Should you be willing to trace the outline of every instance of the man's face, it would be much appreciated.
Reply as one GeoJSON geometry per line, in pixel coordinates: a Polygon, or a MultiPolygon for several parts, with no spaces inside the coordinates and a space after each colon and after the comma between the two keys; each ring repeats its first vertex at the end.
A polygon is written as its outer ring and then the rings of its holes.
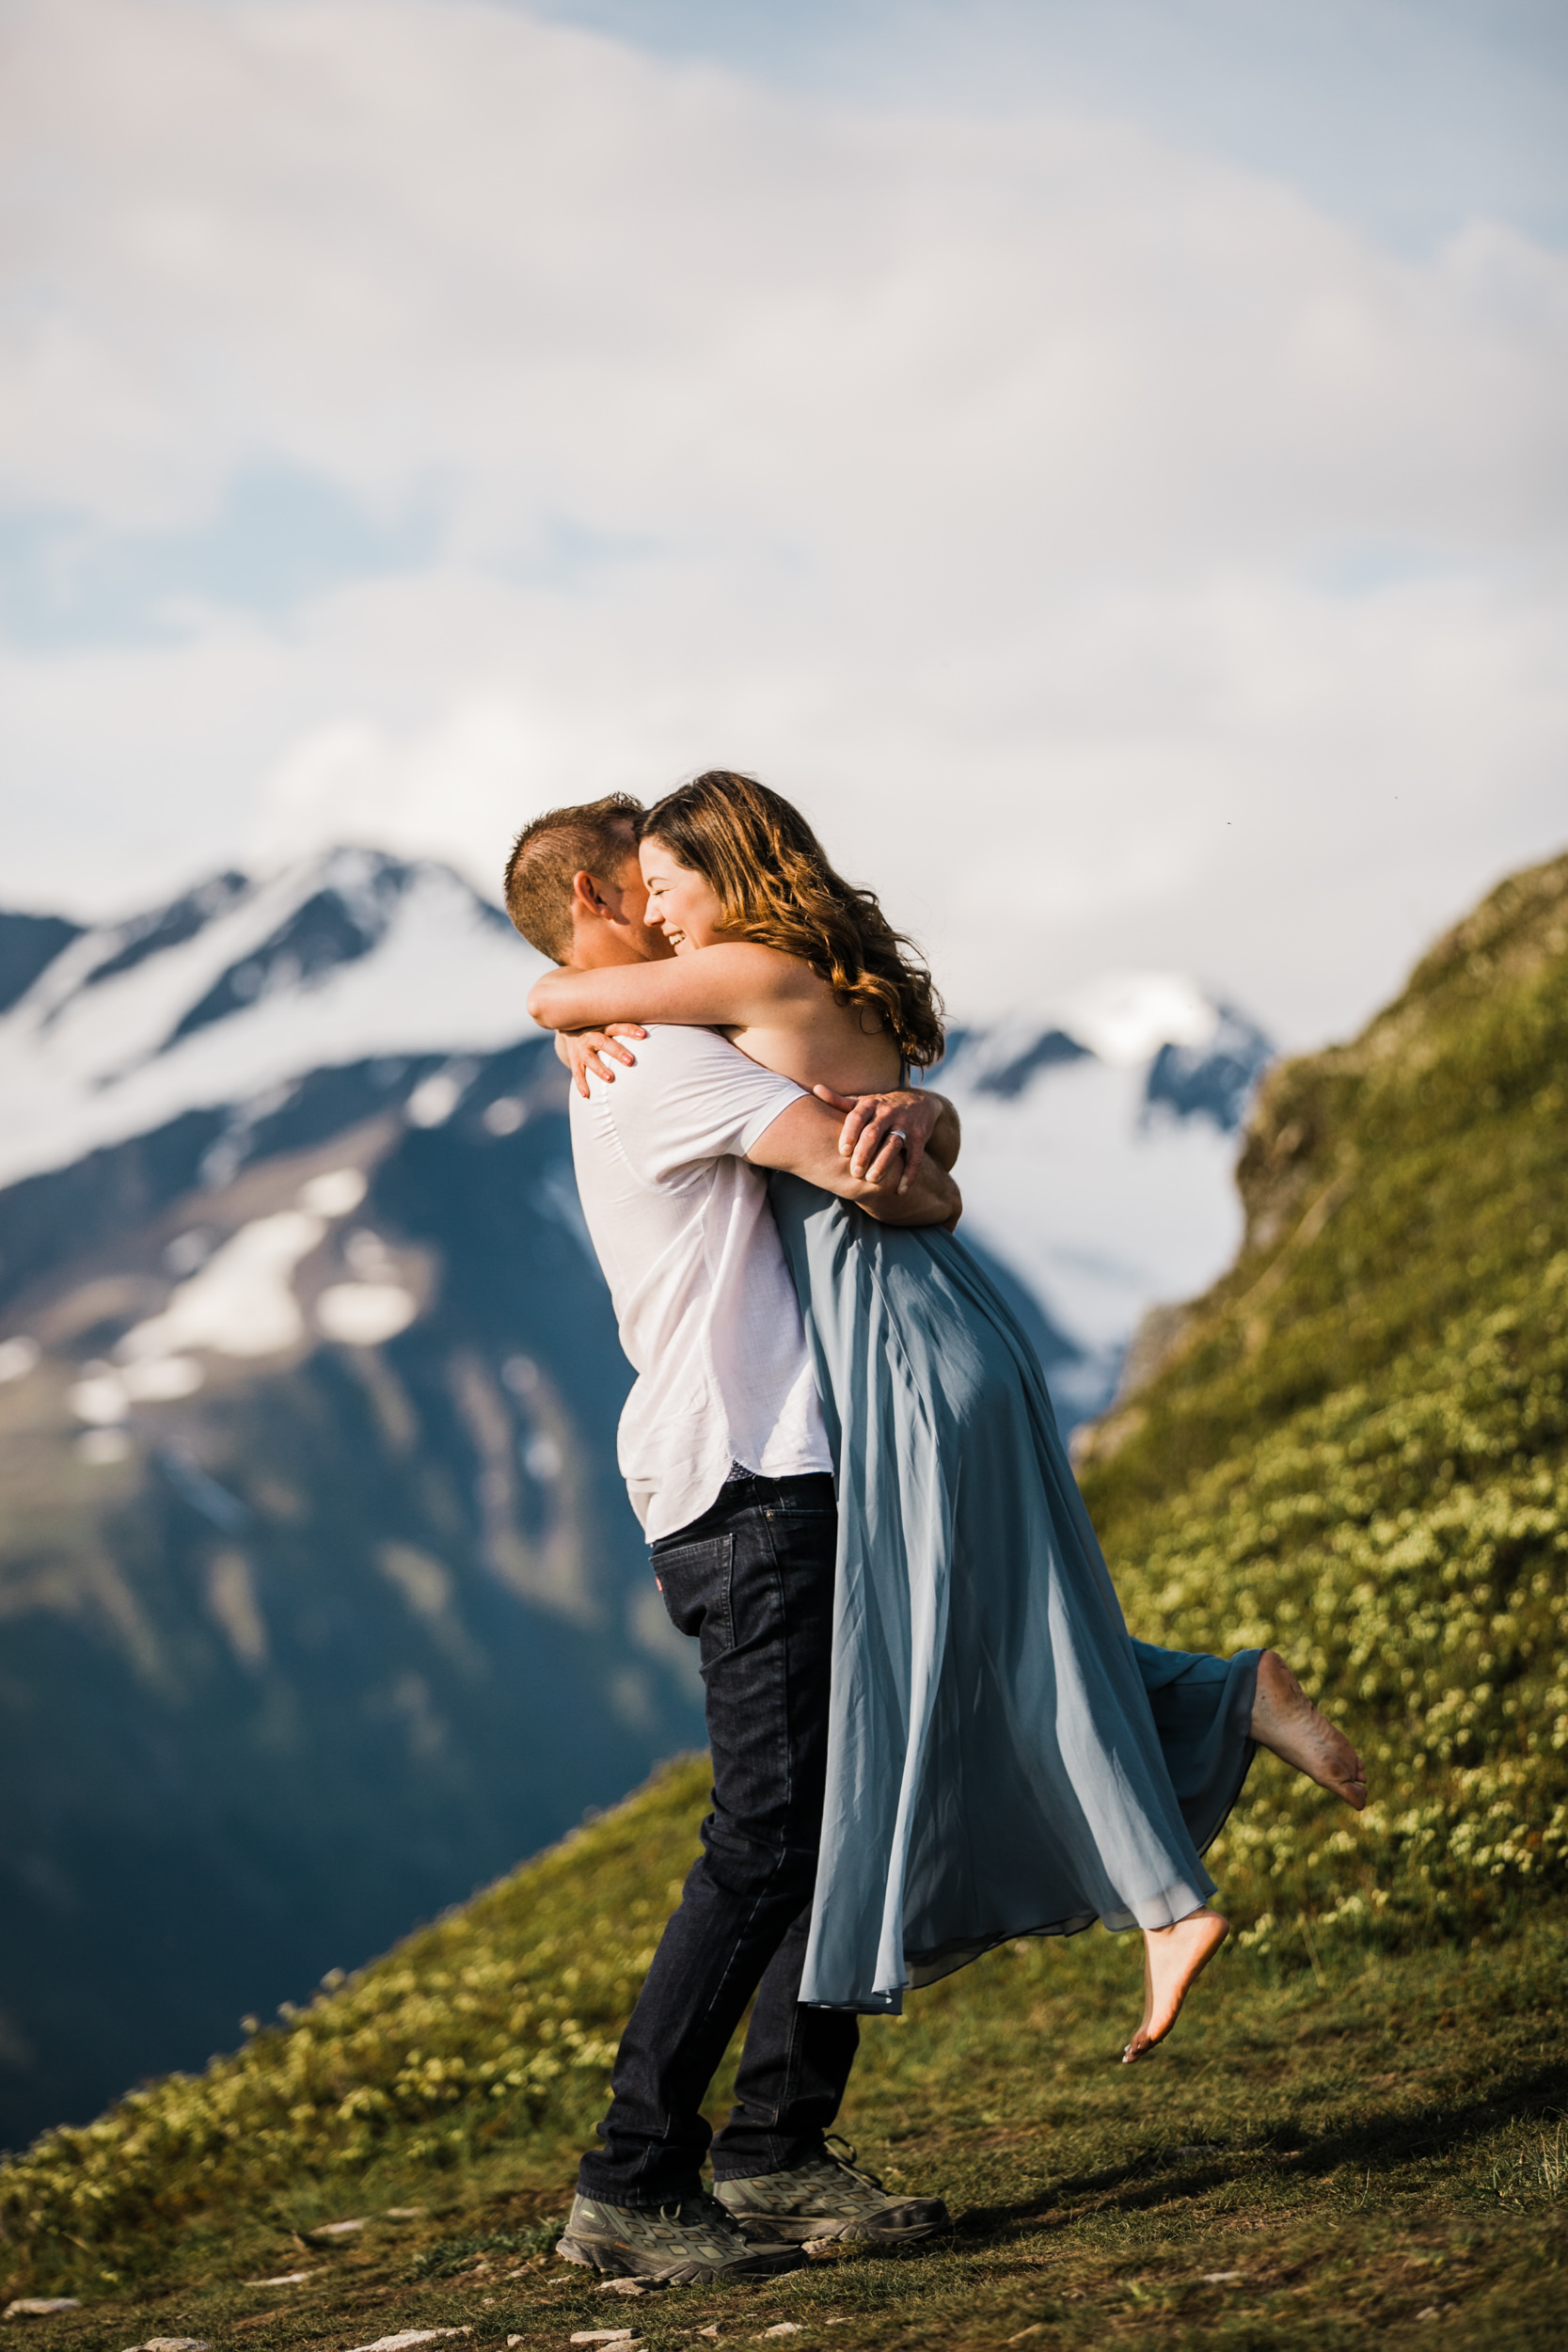
{"type": "Polygon", "coordinates": [[[605,893],[618,925],[624,926],[627,942],[646,960],[666,960],[674,952],[660,929],[650,929],[645,920],[648,891],[635,846],[628,845],[626,856],[605,893]]]}

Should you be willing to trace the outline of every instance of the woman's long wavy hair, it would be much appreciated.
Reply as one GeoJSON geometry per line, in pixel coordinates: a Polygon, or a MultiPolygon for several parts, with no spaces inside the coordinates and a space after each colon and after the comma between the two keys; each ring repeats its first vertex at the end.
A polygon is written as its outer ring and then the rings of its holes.
{"type": "Polygon", "coordinates": [[[639,838],[656,837],[683,865],[703,876],[721,901],[726,930],[804,961],[827,982],[840,1005],[863,1005],[881,1017],[906,1061],[925,1068],[940,1059],[943,1049],[942,1007],[927,969],[909,941],[891,928],[874,893],[850,885],[833,870],[809,824],[785,799],[748,775],[711,770],[663,798],[638,821],[639,838]]]}

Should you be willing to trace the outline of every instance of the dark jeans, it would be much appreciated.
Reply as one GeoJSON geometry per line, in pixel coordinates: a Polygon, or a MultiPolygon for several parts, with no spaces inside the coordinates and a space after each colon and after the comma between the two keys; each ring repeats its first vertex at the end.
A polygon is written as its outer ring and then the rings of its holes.
{"type": "Polygon", "coordinates": [[[757,1995],[736,2081],[736,2103],[711,2148],[716,2179],[785,2169],[821,2152],[824,2132],[835,2118],[858,2043],[854,2014],[800,2006],[798,1994],[809,1928],[824,1790],[836,1518],[831,1475],[773,1479],[733,1474],[706,1515],[653,1548],[653,1565],[673,1624],[700,1640],[714,1776],[713,1811],[702,1827],[704,1851],[688,1877],[619,2047],[601,2149],[584,2155],[578,2175],[581,2193],[616,2204],[657,2207],[696,2193],[711,2134],[700,2106],[749,2000],[757,1995]]]}

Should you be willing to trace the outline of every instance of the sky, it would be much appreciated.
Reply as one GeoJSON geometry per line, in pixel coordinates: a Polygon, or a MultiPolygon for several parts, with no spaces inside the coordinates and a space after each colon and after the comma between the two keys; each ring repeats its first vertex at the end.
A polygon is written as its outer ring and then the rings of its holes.
{"type": "Polygon", "coordinates": [[[0,296],[0,902],[100,915],[151,902],[222,864],[256,870],[342,839],[447,858],[493,896],[512,832],[540,808],[617,788],[650,798],[705,765],[750,768],[801,803],[836,860],[927,947],[953,1009],[972,1019],[1043,1004],[1106,968],[1189,970],[1294,1046],[1352,1030],[1392,991],[1425,943],[1507,869],[1568,846],[1568,10],[1548,0],[3,0],[0,82],[6,261],[0,296]]]}

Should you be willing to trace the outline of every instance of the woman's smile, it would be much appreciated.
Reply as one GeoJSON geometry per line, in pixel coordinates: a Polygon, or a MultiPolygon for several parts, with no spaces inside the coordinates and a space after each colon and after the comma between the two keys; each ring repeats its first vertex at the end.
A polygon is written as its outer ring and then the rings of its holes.
{"type": "Polygon", "coordinates": [[[716,892],[702,874],[680,864],[662,844],[650,836],[641,844],[640,860],[648,893],[645,921],[649,927],[662,929],[666,940],[677,956],[715,943],[727,936],[723,906],[716,892]]]}

